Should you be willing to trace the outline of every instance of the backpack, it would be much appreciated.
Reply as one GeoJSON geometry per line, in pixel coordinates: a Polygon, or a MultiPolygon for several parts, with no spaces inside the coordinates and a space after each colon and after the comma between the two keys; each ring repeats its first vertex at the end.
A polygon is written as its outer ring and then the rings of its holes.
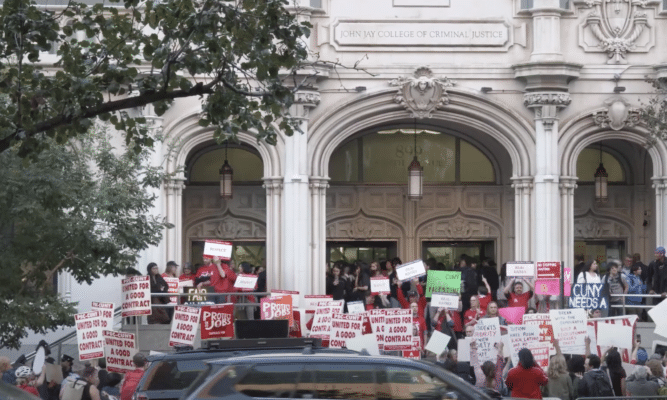
{"type": "Polygon", "coordinates": [[[610,380],[606,372],[602,372],[598,373],[594,373],[590,374],[589,386],[589,390],[588,397],[611,397],[615,396],[610,380]]]}
{"type": "Polygon", "coordinates": [[[81,400],[85,389],[90,387],[90,384],[86,381],[78,378],[73,381],[67,382],[64,388],[63,394],[61,400],[81,400]]]}

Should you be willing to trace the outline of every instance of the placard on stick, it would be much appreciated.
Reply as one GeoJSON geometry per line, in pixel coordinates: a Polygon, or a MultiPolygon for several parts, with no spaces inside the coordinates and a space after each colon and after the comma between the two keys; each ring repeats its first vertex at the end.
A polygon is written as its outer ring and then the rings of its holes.
{"type": "Polygon", "coordinates": [[[425,266],[422,260],[419,259],[414,261],[400,265],[396,267],[396,272],[398,280],[402,282],[406,281],[426,275],[426,271],[425,266]]]}
{"type": "Polygon", "coordinates": [[[196,337],[197,329],[199,325],[201,308],[196,307],[176,306],[173,318],[169,341],[169,346],[188,345],[193,345],[196,337]]]}
{"type": "Polygon", "coordinates": [[[234,306],[231,302],[230,303],[222,304],[206,306],[201,307],[202,311],[201,313],[200,330],[201,339],[203,340],[221,338],[234,338],[234,306]]]}
{"type": "Polygon", "coordinates": [[[102,333],[101,321],[97,311],[75,314],[76,331],[77,335],[77,344],[80,362],[81,361],[104,357],[104,339],[102,333]]]}
{"type": "Polygon", "coordinates": [[[103,334],[105,342],[104,350],[106,355],[107,371],[112,372],[125,373],[136,369],[133,362],[133,357],[137,352],[135,337],[134,333],[123,332],[119,332],[108,330],[103,330],[103,334]]]}
{"type": "Polygon", "coordinates": [[[222,260],[230,260],[232,255],[233,244],[227,241],[207,240],[205,242],[203,255],[206,256],[213,257],[217,256],[222,260]]]}
{"type": "Polygon", "coordinates": [[[531,261],[516,261],[514,262],[508,262],[506,265],[507,277],[535,277],[535,263],[531,261]]]}
{"type": "Polygon", "coordinates": [[[413,341],[412,312],[411,310],[393,309],[385,309],[385,323],[384,346],[384,350],[390,351],[399,350],[411,350],[413,341]]]}
{"type": "Polygon", "coordinates": [[[363,316],[362,314],[352,314],[334,313],[332,316],[331,325],[331,329],[329,347],[334,348],[338,348],[347,347],[347,340],[361,336],[362,332],[363,316]]]}
{"type": "Polygon", "coordinates": [[[133,276],[122,280],[122,296],[123,300],[122,305],[122,317],[142,315],[151,315],[152,311],[151,307],[150,290],[150,276],[133,276]]]}
{"type": "Polygon", "coordinates": [[[91,311],[97,311],[99,314],[102,330],[113,330],[114,310],[114,303],[92,302],[91,311]]]}

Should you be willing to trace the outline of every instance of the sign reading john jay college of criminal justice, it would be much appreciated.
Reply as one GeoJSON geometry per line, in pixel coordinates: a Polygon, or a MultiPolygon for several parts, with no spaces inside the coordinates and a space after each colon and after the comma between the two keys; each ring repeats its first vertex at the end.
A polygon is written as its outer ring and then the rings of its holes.
{"type": "Polygon", "coordinates": [[[435,47],[501,47],[506,45],[509,40],[510,31],[507,23],[503,21],[439,21],[435,22],[423,21],[349,21],[338,20],[333,25],[333,41],[340,47],[353,46],[377,46],[398,47],[402,46],[435,47]]]}

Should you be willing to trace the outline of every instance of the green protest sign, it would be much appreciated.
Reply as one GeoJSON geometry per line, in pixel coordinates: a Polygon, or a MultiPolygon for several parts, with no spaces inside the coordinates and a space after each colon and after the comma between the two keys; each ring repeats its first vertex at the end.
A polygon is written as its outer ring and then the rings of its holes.
{"type": "Polygon", "coordinates": [[[461,281],[461,275],[460,271],[441,271],[429,270],[427,273],[427,282],[425,296],[430,298],[432,293],[460,293],[461,281]]]}

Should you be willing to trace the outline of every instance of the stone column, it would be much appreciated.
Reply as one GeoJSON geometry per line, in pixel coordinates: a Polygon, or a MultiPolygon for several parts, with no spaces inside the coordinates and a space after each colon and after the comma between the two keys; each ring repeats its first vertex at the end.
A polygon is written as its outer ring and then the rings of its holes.
{"type": "Polygon", "coordinates": [[[313,294],[324,294],[326,291],[326,278],[325,274],[326,258],[326,190],[329,186],[328,182],[330,178],[318,177],[310,177],[311,203],[311,252],[311,264],[313,269],[312,282],[311,286],[313,294]]]}
{"type": "Polygon", "coordinates": [[[267,274],[267,290],[276,289],[280,289],[282,280],[281,277],[283,271],[279,268],[281,259],[281,200],[283,184],[283,178],[277,177],[264,178],[264,187],[266,190],[266,249],[267,274]]]}
{"type": "Polygon", "coordinates": [[[303,295],[312,293],[312,269],[316,267],[311,264],[311,255],[309,247],[311,242],[310,231],[309,187],[308,166],[308,123],[309,109],[318,105],[320,98],[319,93],[313,90],[302,90],[297,93],[294,104],[290,110],[291,115],[299,120],[301,132],[296,132],[290,137],[285,137],[285,172],[283,184],[282,214],[281,263],[281,275],[280,288],[287,290],[297,290],[303,295]]]}
{"type": "Polygon", "coordinates": [[[164,187],[166,194],[166,208],[165,217],[167,222],[173,224],[174,227],[166,230],[164,240],[166,248],[163,254],[166,255],[166,260],[150,260],[157,262],[163,269],[167,261],[173,260],[180,264],[182,261],[182,245],[183,247],[182,236],[182,194],[185,187],[184,182],[185,178],[171,178],[164,181],[164,187]]]}
{"type": "Polygon", "coordinates": [[[655,206],[656,240],[656,246],[666,246],[665,240],[667,240],[667,177],[653,177],[653,187],[656,193],[655,206]]]}
{"type": "Polygon", "coordinates": [[[515,177],[511,178],[512,182],[512,187],[515,191],[515,214],[514,218],[515,228],[515,241],[514,260],[531,260],[532,238],[532,208],[531,201],[533,186],[533,177],[525,177],[515,177]]]}
{"type": "Polygon", "coordinates": [[[535,112],[536,146],[536,173],[534,178],[535,192],[535,218],[534,233],[535,243],[532,261],[559,261],[561,256],[560,245],[560,220],[553,217],[560,215],[559,178],[560,172],[560,159],[558,151],[558,140],[559,136],[558,123],[558,110],[567,106],[571,101],[568,93],[548,92],[527,93],[524,97],[524,104],[535,112]]]}
{"type": "Polygon", "coordinates": [[[574,262],[574,192],[577,186],[576,182],[578,178],[570,176],[561,176],[559,185],[561,201],[561,213],[560,217],[561,231],[561,248],[562,248],[560,261],[564,261],[566,267],[571,267],[574,262]]]}
{"type": "Polygon", "coordinates": [[[530,59],[531,62],[562,61],[563,57],[560,46],[561,37],[560,32],[560,19],[561,15],[565,10],[560,7],[560,0],[533,0],[534,4],[531,10],[533,21],[533,49],[530,59]]]}

